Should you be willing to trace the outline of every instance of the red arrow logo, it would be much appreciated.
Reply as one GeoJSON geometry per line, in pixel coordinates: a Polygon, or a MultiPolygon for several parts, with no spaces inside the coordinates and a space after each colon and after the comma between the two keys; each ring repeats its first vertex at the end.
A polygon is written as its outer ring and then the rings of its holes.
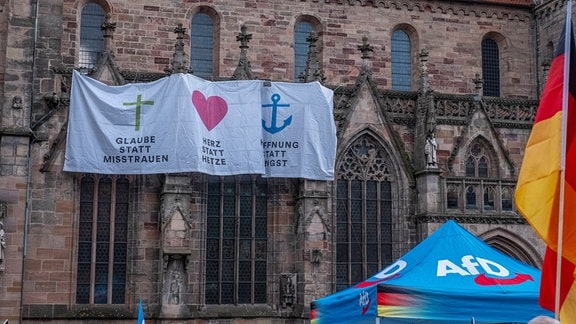
{"type": "Polygon", "coordinates": [[[387,278],[386,278],[374,281],[366,281],[358,283],[354,288],[364,288],[372,286],[384,281],[386,281],[397,277],[400,275],[397,273],[387,278]]]}
{"type": "Polygon", "coordinates": [[[362,315],[365,315],[369,309],[371,302],[371,301],[369,298],[368,301],[367,305],[365,305],[362,309],[362,315]]]}
{"type": "Polygon", "coordinates": [[[520,284],[526,281],[534,281],[530,274],[515,274],[515,277],[511,278],[494,278],[488,277],[484,274],[479,274],[481,275],[476,276],[474,280],[476,284],[484,286],[501,285],[513,285],[520,284]]]}

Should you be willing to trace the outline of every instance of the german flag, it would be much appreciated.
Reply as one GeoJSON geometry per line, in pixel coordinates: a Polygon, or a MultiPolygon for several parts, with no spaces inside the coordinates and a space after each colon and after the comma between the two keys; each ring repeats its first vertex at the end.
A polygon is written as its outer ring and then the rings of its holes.
{"type": "Polygon", "coordinates": [[[557,255],[561,250],[561,275],[558,307],[560,320],[564,323],[576,323],[576,287],[574,273],[576,266],[576,101],[576,60],[571,19],[571,1],[568,1],[566,23],[559,41],[526,148],[518,179],[515,198],[517,208],[548,246],[542,270],[540,297],[540,306],[556,312],[557,255]],[[558,244],[561,232],[562,242],[558,244]]]}

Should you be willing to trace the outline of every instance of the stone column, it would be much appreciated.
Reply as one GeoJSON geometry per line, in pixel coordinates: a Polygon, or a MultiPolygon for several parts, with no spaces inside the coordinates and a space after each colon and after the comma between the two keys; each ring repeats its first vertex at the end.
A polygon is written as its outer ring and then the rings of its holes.
{"type": "Polygon", "coordinates": [[[159,283],[160,299],[160,318],[179,318],[187,316],[189,312],[187,305],[189,301],[190,282],[188,264],[192,252],[190,204],[192,190],[190,186],[190,179],[187,175],[171,174],[165,176],[165,181],[161,195],[161,249],[160,253],[161,263],[161,279],[159,283]]]}
{"type": "Polygon", "coordinates": [[[333,256],[332,235],[332,223],[333,213],[331,199],[332,182],[322,181],[302,180],[300,186],[300,194],[298,200],[298,210],[296,232],[296,268],[298,272],[298,281],[296,297],[297,307],[302,308],[302,316],[309,316],[311,302],[332,292],[333,272],[333,256]]]}

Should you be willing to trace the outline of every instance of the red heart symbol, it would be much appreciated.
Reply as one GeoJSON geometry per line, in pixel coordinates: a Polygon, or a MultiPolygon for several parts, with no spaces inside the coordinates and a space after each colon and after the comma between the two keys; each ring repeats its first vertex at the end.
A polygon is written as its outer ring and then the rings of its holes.
{"type": "Polygon", "coordinates": [[[199,91],[194,91],[192,95],[192,102],[196,109],[202,121],[208,130],[211,131],[225,116],[227,114],[228,108],[226,101],[222,98],[218,96],[211,96],[207,98],[199,91]]]}

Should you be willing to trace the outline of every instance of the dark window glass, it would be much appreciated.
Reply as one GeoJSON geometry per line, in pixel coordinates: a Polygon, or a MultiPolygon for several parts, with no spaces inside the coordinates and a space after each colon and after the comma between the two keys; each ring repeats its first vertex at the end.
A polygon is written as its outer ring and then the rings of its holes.
{"type": "Polygon", "coordinates": [[[393,32],[391,42],[391,58],[392,80],[392,90],[411,90],[411,43],[408,34],[402,30],[397,30],[393,32]]]}
{"type": "Polygon", "coordinates": [[[465,171],[466,173],[466,177],[473,177],[488,178],[490,175],[489,159],[488,159],[486,151],[483,146],[478,143],[473,143],[470,147],[466,161],[465,171]]]}
{"type": "Polygon", "coordinates": [[[483,206],[485,210],[494,210],[494,200],[495,196],[494,189],[490,187],[484,189],[483,202],[484,206],[483,206]]]}
{"type": "Polygon", "coordinates": [[[468,186],[466,189],[466,208],[469,209],[476,209],[477,205],[476,200],[476,190],[474,186],[468,186]]]}
{"type": "Polygon", "coordinates": [[[469,177],[475,177],[476,175],[476,165],[474,157],[470,156],[469,156],[466,161],[466,176],[469,177]]]}
{"type": "Polygon", "coordinates": [[[337,184],[336,263],[336,290],[341,290],[361,281],[367,277],[374,274],[392,261],[392,190],[390,181],[360,180],[338,180],[337,184]]]}
{"type": "Polygon", "coordinates": [[[300,76],[305,73],[309,50],[309,44],[307,39],[314,30],[312,24],[305,21],[301,21],[296,24],[294,34],[294,78],[297,82],[300,76]]]}
{"type": "Polygon", "coordinates": [[[482,63],[483,87],[483,95],[496,97],[500,96],[500,75],[499,62],[500,58],[498,45],[494,40],[487,38],[482,41],[482,63]]]}
{"type": "Polygon", "coordinates": [[[459,202],[459,195],[455,187],[453,186],[452,186],[448,188],[447,195],[447,208],[452,209],[458,209],[459,207],[458,200],[459,202]]]}
{"type": "Polygon", "coordinates": [[[508,188],[504,187],[502,190],[502,196],[501,194],[502,200],[502,210],[505,211],[512,211],[513,207],[512,196],[512,190],[508,188]]]}
{"type": "Polygon", "coordinates": [[[99,177],[84,176],[81,181],[80,190],[80,204],[77,273],[76,304],[125,304],[125,297],[127,250],[127,235],[129,200],[129,181],[124,177],[113,179],[107,176],[99,177]]]}
{"type": "Polygon", "coordinates": [[[336,278],[335,282],[337,290],[341,290],[359,282],[372,275],[393,261],[392,246],[393,220],[392,207],[392,200],[393,192],[390,171],[390,162],[384,150],[379,143],[369,136],[362,136],[351,145],[339,163],[338,175],[336,185],[336,278]]]}
{"type": "Polygon", "coordinates": [[[214,40],[214,23],[212,17],[205,13],[198,13],[193,16],[191,24],[191,68],[194,74],[205,79],[213,79],[213,62],[214,40]]]}
{"type": "Polygon", "coordinates": [[[205,284],[206,292],[205,300],[206,304],[264,304],[268,301],[266,297],[267,285],[267,186],[266,180],[259,177],[255,178],[245,175],[240,177],[229,176],[225,177],[209,176],[207,185],[208,195],[207,233],[206,246],[206,280],[205,284]]]}
{"type": "Polygon", "coordinates": [[[104,39],[101,27],[105,19],[105,12],[101,6],[95,3],[89,3],[84,6],[81,15],[80,38],[80,46],[78,63],[80,67],[89,69],[94,67],[97,63],[100,56],[104,48],[104,39]]]}

